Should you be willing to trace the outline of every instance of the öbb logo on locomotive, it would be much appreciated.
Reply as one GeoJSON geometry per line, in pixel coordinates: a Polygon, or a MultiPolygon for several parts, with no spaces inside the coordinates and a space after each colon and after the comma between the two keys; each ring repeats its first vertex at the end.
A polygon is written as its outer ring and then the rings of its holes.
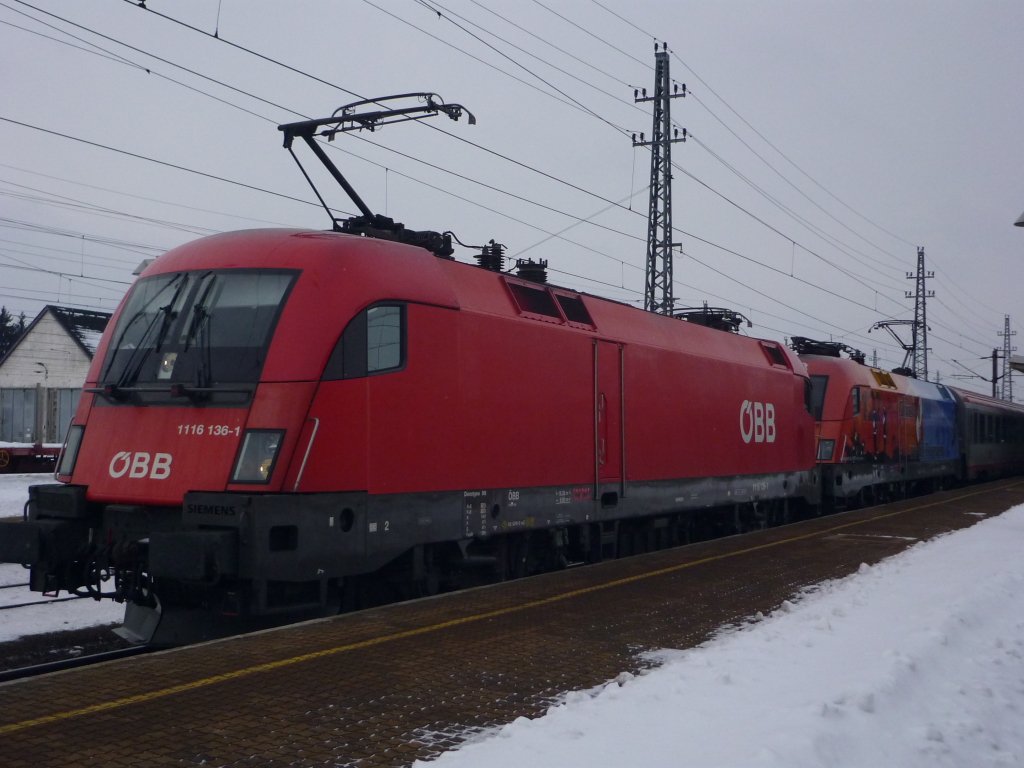
{"type": "Polygon", "coordinates": [[[132,479],[147,478],[157,480],[167,479],[170,475],[173,456],[167,453],[156,453],[119,451],[113,457],[109,465],[109,473],[112,478],[119,479],[126,475],[132,479]]]}
{"type": "Polygon", "coordinates": [[[740,408],[740,434],[745,444],[756,443],[774,443],[776,438],[775,413],[774,403],[744,400],[740,408]]]}

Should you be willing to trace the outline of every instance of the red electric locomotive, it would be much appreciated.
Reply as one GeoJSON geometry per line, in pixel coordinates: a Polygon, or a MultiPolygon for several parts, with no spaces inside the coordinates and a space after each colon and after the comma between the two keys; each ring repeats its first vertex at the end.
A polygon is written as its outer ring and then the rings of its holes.
{"type": "Polygon", "coordinates": [[[258,615],[331,605],[366,577],[427,589],[465,569],[488,563],[498,576],[528,572],[566,560],[594,560],[643,547],[635,539],[680,542],[695,510],[780,512],[787,498],[816,502],[812,419],[806,407],[804,366],[778,343],[735,336],[586,295],[435,257],[421,248],[331,232],[255,231],[210,237],[167,253],[146,270],[120,309],[98,351],[58,472],[62,485],[31,488],[31,524],[11,527],[31,537],[13,559],[32,562],[36,589],[105,590],[103,575],[113,575],[116,595],[138,606],[128,616],[139,634],[148,635],[159,608],[196,622],[194,611],[258,615]]]}
{"type": "Polygon", "coordinates": [[[955,482],[963,472],[957,433],[957,405],[951,390],[941,385],[921,381],[865,365],[863,354],[842,344],[794,337],[791,342],[808,368],[812,384],[812,410],[817,420],[817,459],[822,470],[823,495],[835,506],[859,505],[912,492],[925,491],[955,482]]]}
{"type": "MultiPolygon", "coordinates": [[[[335,225],[349,233],[265,230],[214,236],[174,249],[147,267],[113,318],[96,355],[57,473],[61,484],[32,487],[28,521],[7,526],[0,536],[0,560],[32,564],[32,589],[76,591],[128,601],[126,626],[135,636],[173,643],[237,630],[236,619],[321,613],[375,598],[381,593],[419,594],[482,577],[500,578],[682,542],[698,513],[706,519],[783,517],[790,504],[817,504],[819,492],[806,368],[779,343],[742,337],[539,282],[536,263],[517,276],[504,273],[499,246],[486,247],[479,266],[453,261],[447,235],[411,231],[367,211],[364,216],[335,225]]],[[[315,130],[350,117],[285,126],[286,141],[300,137],[316,150],[315,130]]]]}

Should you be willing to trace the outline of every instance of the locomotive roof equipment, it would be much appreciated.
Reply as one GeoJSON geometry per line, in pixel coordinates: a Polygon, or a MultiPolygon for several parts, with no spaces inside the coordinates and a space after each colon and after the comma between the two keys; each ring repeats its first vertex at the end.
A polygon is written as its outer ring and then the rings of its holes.
{"type": "Polygon", "coordinates": [[[866,354],[841,342],[814,340],[806,337],[794,336],[790,340],[790,346],[798,354],[818,355],[832,357],[840,357],[844,351],[850,359],[861,364],[865,364],[866,354]]]}
{"type": "Polygon", "coordinates": [[[288,150],[331,220],[334,231],[400,242],[422,247],[443,258],[450,258],[453,252],[451,232],[421,231],[406,229],[404,225],[380,214],[374,214],[318,143],[317,137],[325,137],[330,143],[337,134],[359,130],[373,131],[385,125],[413,120],[420,120],[443,113],[456,122],[465,113],[471,126],[476,123],[475,117],[461,104],[448,104],[435,93],[419,92],[400,94],[357,101],[340,107],[329,117],[284,124],[278,127],[284,134],[284,147],[288,150]],[[292,148],[295,137],[302,139],[347,194],[363,215],[340,219],[335,216],[292,148]],[[412,106],[379,109],[375,111],[355,112],[357,108],[372,104],[384,106],[389,101],[416,99],[423,102],[412,106]]]}
{"type": "Polygon", "coordinates": [[[673,311],[673,316],[682,320],[709,328],[738,334],[740,326],[745,322],[748,327],[752,327],[752,322],[741,313],[726,308],[710,307],[705,301],[702,308],[684,308],[673,311]]]}

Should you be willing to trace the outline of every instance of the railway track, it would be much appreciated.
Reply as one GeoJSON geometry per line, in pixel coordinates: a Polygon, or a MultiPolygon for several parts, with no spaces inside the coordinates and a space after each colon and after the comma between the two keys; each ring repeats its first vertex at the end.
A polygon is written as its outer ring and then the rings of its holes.
{"type": "MultiPolygon", "coordinates": [[[[46,605],[79,600],[88,598],[85,596],[69,595],[71,596],[46,598],[16,603],[0,605],[0,611],[31,607],[42,605],[46,605]]],[[[11,585],[14,586],[21,586],[26,587],[29,585],[11,585]]]]}
{"type": "Polygon", "coordinates": [[[46,596],[28,591],[29,584],[21,573],[8,571],[0,576],[6,583],[0,583],[0,625],[3,629],[3,636],[14,638],[0,642],[0,682],[62,669],[64,664],[71,667],[103,660],[109,652],[119,652],[131,646],[112,632],[114,617],[109,610],[99,609],[103,613],[95,614],[89,605],[77,602],[86,598],[77,595],[46,596]],[[102,621],[109,615],[109,623],[87,626],[102,621]]]}
{"type": "MultiPolygon", "coordinates": [[[[79,666],[113,658],[107,654],[137,647],[112,632],[116,624],[103,624],[97,626],[33,633],[0,643],[0,683],[60,669],[60,664],[67,662],[72,666],[79,666]]],[[[0,613],[0,619],[6,619],[4,615],[0,613]]]]}
{"type": "Polygon", "coordinates": [[[94,664],[111,661],[147,653],[153,650],[146,646],[133,646],[105,651],[78,655],[53,661],[12,668],[0,671],[0,684],[33,677],[54,672],[80,668],[94,664]]]}
{"type": "MultiPolygon", "coordinates": [[[[10,591],[20,589],[27,592],[30,582],[17,580],[9,583],[0,583],[0,611],[11,610],[55,603],[66,602],[83,599],[83,596],[75,595],[55,596],[48,596],[44,595],[38,596],[34,593],[30,593],[32,598],[18,602],[10,602],[14,593],[10,591]]],[[[9,573],[6,578],[11,578],[9,573]]]]}

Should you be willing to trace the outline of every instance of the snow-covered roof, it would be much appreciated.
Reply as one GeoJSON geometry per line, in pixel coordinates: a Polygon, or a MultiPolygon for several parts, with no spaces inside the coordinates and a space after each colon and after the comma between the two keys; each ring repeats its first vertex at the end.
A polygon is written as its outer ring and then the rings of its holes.
{"type": "Polygon", "coordinates": [[[111,317],[111,313],[77,309],[53,305],[47,305],[40,314],[50,311],[58,322],[83,349],[90,359],[94,356],[103,332],[111,317]]]}
{"type": "Polygon", "coordinates": [[[105,328],[111,317],[111,313],[52,305],[46,305],[27,327],[23,333],[0,360],[1,366],[47,313],[51,314],[58,323],[85,353],[90,360],[93,358],[105,328]]]}

